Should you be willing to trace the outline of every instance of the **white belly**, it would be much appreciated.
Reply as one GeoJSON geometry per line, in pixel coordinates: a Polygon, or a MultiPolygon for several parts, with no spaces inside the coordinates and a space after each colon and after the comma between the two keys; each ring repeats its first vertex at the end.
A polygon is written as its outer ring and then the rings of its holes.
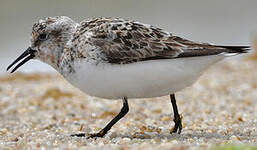
{"type": "Polygon", "coordinates": [[[76,71],[77,72],[66,78],[69,82],[82,91],[92,96],[110,99],[118,99],[123,97],[132,98],[144,98],[157,97],[166,95],[174,93],[194,83],[194,82],[201,74],[206,68],[224,58],[224,56],[218,55],[220,56],[208,56],[184,58],[172,59],[168,59],[145,61],[136,63],[120,65],[103,64],[93,65],[86,62],[76,65],[76,71]]]}

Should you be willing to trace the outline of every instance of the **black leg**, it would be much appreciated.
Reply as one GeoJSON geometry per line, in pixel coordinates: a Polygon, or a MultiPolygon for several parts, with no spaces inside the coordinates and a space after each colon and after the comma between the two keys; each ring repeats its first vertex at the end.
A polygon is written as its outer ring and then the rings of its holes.
{"type": "Polygon", "coordinates": [[[181,118],[178,112],[176,101],[175,96],[175,94],[171,94],[170,97],[171,102],[172,104],[174,115],[174,119],[175,125],[170,131],[171,135],[172,133],[176,133],[180,134],[182,129],[182,123],[181,118]]]}
{"type": "MultiPolygon", "coordinates": [[[[129,110],[129,106],[127,100],[128,99],[124,97],[122,100],[123,100],[123,106],[119,114],[108,123],[100,132],[92,134],[89,134],[88,138],[101,137],[103,137],[112,127],[115,123],[116,123],[127,114],[129,110]]],[[[86,135],[84,134],[75,134],[70,136],[76,136],[81,137],[86,135]]]]}

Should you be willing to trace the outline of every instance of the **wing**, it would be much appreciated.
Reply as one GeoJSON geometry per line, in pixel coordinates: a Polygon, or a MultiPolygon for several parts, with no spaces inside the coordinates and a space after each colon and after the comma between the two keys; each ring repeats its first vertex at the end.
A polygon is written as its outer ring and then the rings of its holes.
{"type": "Polygon", "coordinates": [[[87,38],[87,45],[89,45],[100,51],[102,58],[109,62],[109,63],[122,64],[148,60],[163,59],[168,59],[182,57],[191,57],[198,56],[219,54],[223,52],[227,52],[229,50],[227,48],[214,46],[214,45],[193,42],[173,35],[172,34],[161,29],[150,25],[144,24],[138,22],[116,18],[97,18],[82,22],[78,34],[74,35],[74,40],[78,40],[82,34],[87,38]]]}

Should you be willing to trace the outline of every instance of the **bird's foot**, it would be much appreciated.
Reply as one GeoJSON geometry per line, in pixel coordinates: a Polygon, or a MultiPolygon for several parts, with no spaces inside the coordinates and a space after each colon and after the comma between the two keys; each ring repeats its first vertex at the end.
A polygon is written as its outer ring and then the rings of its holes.
{"type": "MultiPolygon", "coordinates": [[[[104,131],[99,131],[101,132],[89,134],[87,135],[87,139],[93,138],[97,138],[100,137],[100,138],[104,137],[105,133],[104,131]]],[[[86,137],[86,134],[84,133],[80,133],[76,134],[72,134],[71,137],[86,137]]]]}
{"type": "Polygon", "coordinates": [[[87,139],[94,138],[99,138],[97,137],[101,138],[105,136],[104,135],[107,133],[103,130],[101,130],[101,131],[97,133],[89,134],[88,135],[87,139]]]}
{"type": "Polygon", "coordinates": [[[84,133],[80,133],[76,134],[72,134],[71,137],[85,137],[87,135],[84,133]]]}
{"type": "MultiPolygon", "coordinates": [[[[97,133],[89,134],[87,135],[87,139],[100,137],[101,138],[106,134],[102,131],[101,131],[97,133]]],[[[86,137],[86,134],[84,133],[80,133],[76,134],[72,134],[71,137],[86,137]]]]}
{"type": "Polygon", "coordinates": [[[171,128],[170,133],[170,134],[175,133],[176,133],[180,134],[182,130],[182,122],[183,116],[182,115],[178,115],[178,116],[174,118],[174,120],[175,124],[173,128],[171,128]]]}

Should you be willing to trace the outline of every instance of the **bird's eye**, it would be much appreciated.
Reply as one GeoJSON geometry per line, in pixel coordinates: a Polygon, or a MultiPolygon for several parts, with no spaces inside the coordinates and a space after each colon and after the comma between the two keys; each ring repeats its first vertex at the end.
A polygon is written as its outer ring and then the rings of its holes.
{"type": "Polygon", "coordinates": [[[47,39],[48,35],[44,33],[43,33],[39,35],[38,39],[42,41],[47,39]]]}

